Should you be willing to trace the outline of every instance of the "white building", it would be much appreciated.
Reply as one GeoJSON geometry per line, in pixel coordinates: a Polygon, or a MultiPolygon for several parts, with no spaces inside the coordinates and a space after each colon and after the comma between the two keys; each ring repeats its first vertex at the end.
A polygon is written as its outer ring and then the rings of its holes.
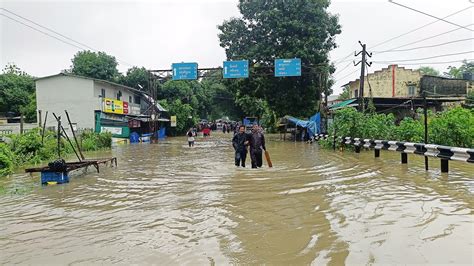
{"type": "MultiPolygon", "coordinates": [[[[54,118],[53,113],[61,117],[62,124],[65,128],[69,128],[65,112],[67,110],[72,121],[73,125],[77,129],[92,129],[98,132],[105,131],[109,131],[113,133],[115,137],[128,137],[131,130],[142,133],[145,129],[145,125],[149,120],[150,98],[142,92],[136,89],[108,81],[96,79],[64,73],[61,73],[56,75],[48,76],[36,79],[36,93],[38,117],[44,121],[47,111],[48,115],[46,123],[46,127],[51,128],[57,128],[57,122],[54,118]]],[[[156,102],[156,110],[159,115],[166,111],[156,102]]]]}

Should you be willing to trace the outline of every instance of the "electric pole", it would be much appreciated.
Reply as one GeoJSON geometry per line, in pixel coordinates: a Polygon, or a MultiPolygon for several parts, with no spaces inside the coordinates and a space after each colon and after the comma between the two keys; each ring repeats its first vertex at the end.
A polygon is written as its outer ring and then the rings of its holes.
{"type": "Polygon", "coordinates": [[[362,53],[362,60],[357,63],[354,62],[354,66],[361,64],[360,87],[359,85],[359,111],[365,111],[364,90],[365,69],[366,65],[371,67],[372,62],[368,63],[367,62],[366,56],[371,57],[372,57],[372,53],[367,53],[366,48],[366,44],[362,44],[360,40],[359,43],[362,47],[362,51],[360,51],[357,53],[355,53],[355,57],[362,53]]]}

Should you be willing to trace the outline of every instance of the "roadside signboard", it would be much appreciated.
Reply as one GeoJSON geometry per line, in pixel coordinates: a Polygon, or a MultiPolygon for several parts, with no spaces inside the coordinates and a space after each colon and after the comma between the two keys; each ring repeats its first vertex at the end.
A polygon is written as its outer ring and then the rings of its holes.
{"type": "Polygon", "coordinates": [[[175,116],[170,116],[171,125],[170,126],[172,127],[176,127],[177,121],[177,117],[175,116]]]}
{"type": "Polygon", "coordinates": [[[175,80],[196,80],[198,76],[198,64],[196,63],[173,63],[172,66],[172,79],[175,80]]]}
{"type": "Polygon", "coordinates": [[[102,126],[101,128],[101,132],[109,132],[113,134],[114,135],[121,135],[122,133],[122,128],[120,127],[110,127],[102,126]]]}
{"type": "Polygon", "coordinates": [[[242,60],[238,61],[224,61],[223,64],[223,78],[248,78],[249,76],[249,64],[248,60],[242,60]]]}
{"type": "Polygon", "coordinates": [[[103,101],[103,112],[107,113],[120,114],[128,114],[128,102],[124,102],[122,101],[109,98],[104,98],[103,101]]]}
{"type": "Polygon", "coordinates": [[[297,58],[294,59],[275,59],[275,77],[300,76],[301,76],[301,59],[297,58]]]}
{"type": "Polygon", "coordinates": [[[128,114],[129,112],[129,107],[128,102],[123,101],[123,114],[128,114]]]}

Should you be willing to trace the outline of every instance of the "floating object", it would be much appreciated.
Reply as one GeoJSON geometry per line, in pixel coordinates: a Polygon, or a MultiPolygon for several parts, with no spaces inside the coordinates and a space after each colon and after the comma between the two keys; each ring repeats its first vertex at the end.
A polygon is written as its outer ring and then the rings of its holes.
{"type": "Polygon", "coordinates": [[[267,163],[270,168],[272,167],[272,163],[270,157],[269,152],[265,150],[265,156],[267,163]]]}
{"type": "Polygon", "coordinates": [[[90,166],[94,166],[99,174],[99,164],[106,164],[110,162],[111,166],[114,164],[117,166],[117,157],[102,159],[90,160],[85,160],[77,162],[66,162],[62,159],[54,161],[43,167],[31,168],[25,169],[25,172],[30,173],[37,172],[41,173],[41,184],[47,184],[50,182],[55,182],[59,184],[68,183],[69,181],[69,173],[72,171],[83,168],[86,168],[90,166]]]}
{"type": "Polygon", "coordinates": [[[68,183],[69,181],[69,177],[67,172],[41,172],[41,183],[50,185],[53,184],[59,184],[68,183]]]}

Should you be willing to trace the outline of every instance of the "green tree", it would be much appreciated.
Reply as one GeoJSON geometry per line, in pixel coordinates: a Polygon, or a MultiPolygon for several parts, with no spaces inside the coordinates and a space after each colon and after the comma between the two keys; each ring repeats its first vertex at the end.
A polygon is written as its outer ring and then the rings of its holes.
{"type": "Polygon", "coordinates": [[[242,17],[228,20],[218,27],[221,32],[219,36],[220,44],[225,49],[228,60],[248,59],[252,67],[249,79],[231,81],[239,93],[239,97],[249,97],[266,102],[271,110],[279,116],[290,114],[297,116],[310,116],[317,110],[322,73],[326,75],[334,71],[333,67],[329,67],[328,52],[336,47],[335,36],[341,32],[337,16],[329,14],[327,11],[329,0],[285,1],[248,1],[240,0],[238,6],[242,17]],[[299,77],[276,78],[271,76],[272,72],[268,71],[274,63],[274,58],[296,58],[301,58],[303,67],[303,75],[299,77]]]}
{"type": "Polygon", "coordinates": [[[343,89],[342,93],[339,95],[338,100],[346,100],[350,99],[350,88],[349,86],[345,86],[343,89]]]}
{"type": "Polygon", "coordinates": [[[176,128],[170,128],[170,135],[182,134],[186,132],[190,128],[194,126],[198,121],[194,111],[191,105],[186,103],[182,103],[180,99],[170,100],[161,100],[160,103],[163,107],[167,109],[171,115],[175,115],[177,118],[177,123],[176,128]]]}
{"type": "Polygon", "coordinates": [[[21,70],[14,64],[9,64],[3,69],[3,73],[0,76],[0,112],[13,112],[16,116],[23,112],[27,116],[26,122],[32,122],[36,121],[36,111],[35,88],[34,78],[21,70]]]}
{"type": "Polygon", "coordinates": [[[227,84],[226,80],[223,79],[221,71],[211,71],[205,75],[205,78],[200,82],[204,90],[208,96],[210,100],[207,112],[208,116],[201,116],[201,118],[205,118],[213,120],[219,119],[225,116],[229,117],[232,120],[240,120],[244,115],[240,107],[236,103],[236,97],[235,93],[227,84]]]}
{"type": "Polygon", "coordinates": [[[471,73],[471,75],[474,75],[474,61],[463,60],[463,61],[460,67],[449,66],[447,72],[444,72],[445,77],[454,78],[462,79],[463,77],[463,73],[471,73]]]}
{"type": "Polygon", "coordinates": [[[434,68],[429,66],[423,66],[417,69],[421,72],[422,76],[423,75],[440,76],[440,72],[434,68]]]}
{"type": "Polygon", "coordinates": [[[147,69],[143,67],[133,67],[129,69],[128,69],[125,76],[120,77],[119,82],[124,85],[134,88],[139,89],[141,89],[138,85],[142,86],[144,91],[148,92],[149,90],[149,74],[147,69]]]}
{"type": "Polygon", "coordinates": [[[72,60],[71,72],[74,74],[93,78],[111,81],[118,81],[119,75],[117,68],[118,63],[114,57],[102,52],[83,51],[79,51],[72,60]]]}

